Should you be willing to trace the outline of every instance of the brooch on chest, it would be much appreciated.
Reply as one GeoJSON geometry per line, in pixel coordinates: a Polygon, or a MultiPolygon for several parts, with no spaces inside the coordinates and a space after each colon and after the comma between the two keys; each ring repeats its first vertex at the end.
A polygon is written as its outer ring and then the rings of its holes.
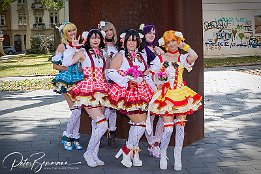
{"type": "Polygon", "coordinates": [[[91,49],[89,50],[91,54],[95,56],[95,58],[102,59],[103,56],[102,51],[103,50],[92,48],[94,49],[91,49]]]}
{"type": "Polygon", "coordinates": [[[163,67],[166,68],[170,66],[170,65],[174,67],[174,68],[178,68],[179,66],[177,62],[172,62],[164,61],[163,63],[163,67]]]}
{"type": "Polygon", "coordinates": [[[128,53],[128,54],[127,58],[131,60],[133,62],[135,62],[136,58],[141,64],[142,62],[142,60],[141,55],[136,53],[137,52],[131,52],[133,53],[128,53]]]}

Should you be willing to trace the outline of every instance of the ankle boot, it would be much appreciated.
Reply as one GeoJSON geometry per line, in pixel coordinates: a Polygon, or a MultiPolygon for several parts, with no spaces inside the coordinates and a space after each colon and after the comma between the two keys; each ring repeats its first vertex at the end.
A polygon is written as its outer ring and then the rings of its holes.
{"type": "Polygon", "coordinates": [[[160,169],[165,169],[163,170],[167,169],[167,163],[168,157],[167,159],[166,151],[161,151],[160,158],[160,169]]]}
{"type": "Polygon", "coordinates": [[[62,144],[64,145],[64,149],[69,151],[73,150],[72,138],[69,137],[65,135],[63,135],[63,137],[61,139],[62,144]]]}
{"type": "Polygon", "coordinates": [[[174,170],[179,171],[182,169],[181,159],[181,155],[182,147],[175,147],[174,150],[174,170]]]}
{"type": "Polygon", "coordinates": [[[119,158],[121,154],[122,156],[123,154],[123,158],[121,162],[124,166],[128,168],[132,166],[131,157],[131,152],[129,148],[126,147],[128,146],[123,146],[118,152],[115,156],[117,158],[119,158]]]}
{"type": "Polygon", "coordinates": [[[73,138],[72,141],[73,147],[78,150],[82,150],[83,148],[79,141],[79,139],[77,139],[73,138]]]}
{"type": "Polygon", "coordinates": [[[142,166],[142,162],[139,157],[139,153],[140,151],[139,147],[135,148],[133,150],[134,155],[133,158],[133,166],[138,166],[138,167],[142,166]]]}

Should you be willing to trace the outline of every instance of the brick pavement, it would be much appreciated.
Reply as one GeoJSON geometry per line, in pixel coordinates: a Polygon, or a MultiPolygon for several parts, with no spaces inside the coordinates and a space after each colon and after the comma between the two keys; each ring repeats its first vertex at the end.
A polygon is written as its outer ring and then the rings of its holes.
{"type": "MultiPolygon", "coordinates": [[[[83,151],[65,151],[59,141],[61,134],[65,127],[67,118],[70,113],[66,108],[66,105],[61,96],[49,91],[0,92],[0,159],[2,163],[0,167],[0,174],[11,173],[37,173],[49,174],[58,173],[67,174],[71,173],[100,174],[124,173],[129,174],[141,174],[174,173],[195,174],[199,173],[228,174],[236,173],[261,174],[261,126],[261,109],[260,105],[261,101],[261,76],[253,75],[241,72],[234,71],[230,68],[224,68],[220,69],[206,69],[204,74],[205,80],[205,138],[183,149],[183,170],[179,172],[173,171],[173,148],[168,148],[169,164],[167,170],[159,170],[159,160],[149,157],[146,147],[146,143],[141,143],[141,157],[144,163],[142,167],[134,167],[127,169],[120,164],[120,160],[115,159],[116,150],[105,146],[106,142],[103,140],[104,145],[100,151],[101,158],[106,162],[106,166],[94,168],[89,168],[82,157],[83,151]],[[76,164],[64,166],[46,165],[47,162],[65,162],[72,163],[81,162],[81,164],[76,164]],[[10,157],[6,155],[13,153],[10,157]],[[3,169],[3,165],[7,167],[3,169]],[[12,164],[14,166],[11,171],[12,164]]],[[[83,135],[81,141],[86,148],[89,136],[83,135]]],[[[117,140],[119,147],[125,142],[122,140],[117,140]]]]}

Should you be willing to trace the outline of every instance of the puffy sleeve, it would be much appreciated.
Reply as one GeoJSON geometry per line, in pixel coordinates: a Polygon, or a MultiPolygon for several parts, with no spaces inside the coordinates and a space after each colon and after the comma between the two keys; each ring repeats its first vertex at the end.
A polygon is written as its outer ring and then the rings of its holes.
{"type": "Polygon", "coordinates": [[[187,62],[187,58],[189,57],[189,54],[181,54],[180,57],[180,61],[183,66],[190,72],[191,71],[194,64],[194,62],[190,64],[190,63],[187,62]]]}
{"type": "Polygon", "coordinates": [[[56,53],[52,58],[51,62],[54,64],[56,64],[61,65],[62,63],[63,58],[63,54],[60,52],[56,52],[56,53]]]}

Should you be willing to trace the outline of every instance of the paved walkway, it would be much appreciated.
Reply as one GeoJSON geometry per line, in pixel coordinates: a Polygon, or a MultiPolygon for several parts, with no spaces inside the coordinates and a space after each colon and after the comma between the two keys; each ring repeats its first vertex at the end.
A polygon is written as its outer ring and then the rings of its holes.
{"type": "MultiPolygon", "coordinates": [[[[126,168],[121,165],[120,160],[114,159],[117,150],[104,146],[100,149],[101,158],[106,162],[106,166],[94,168],[89,168],[82,157],[83,151],[65,151],[59,141],[61,134],[65,127],[67,118],[70,113],[65,109],[66,105],[61,96],[55,94],[49,90],[44,91],[6,92],[0,92],[0,162],[0,174],[10,173],[19,174],[37,173],[50,174],[56,173],[67,174],[73,173],[94,174],[111,174],[115,173],[134,174],[156,174],[160,173],[167,174],[177,173],[190,174],[204,173],[219,174],[260,174],[261,172],[261,102],[261,76],[258,76],[232,70],[230,67],[221,69],[206,69],[204,76],[205,80],[205,138],[183,149],[183,170],[179,172],[173,171],[173,148],[168,148],[169,160],[169,165],[167,170],[159,170],[159,160],[149,157],[146,147],[146,143],[142,143],[141,148],[141,157],[144,163],[142,167],[138,167],[126,168]],[[62,163],[67,161],[68,165],[59,165],[58,162],[62,163]]],[[[88,135],[83,135],[81,141],[85,148],[89,139],[88,135]]],[[[119,146],[124,143],[123,139],[118,141],[119,146]]]]}

